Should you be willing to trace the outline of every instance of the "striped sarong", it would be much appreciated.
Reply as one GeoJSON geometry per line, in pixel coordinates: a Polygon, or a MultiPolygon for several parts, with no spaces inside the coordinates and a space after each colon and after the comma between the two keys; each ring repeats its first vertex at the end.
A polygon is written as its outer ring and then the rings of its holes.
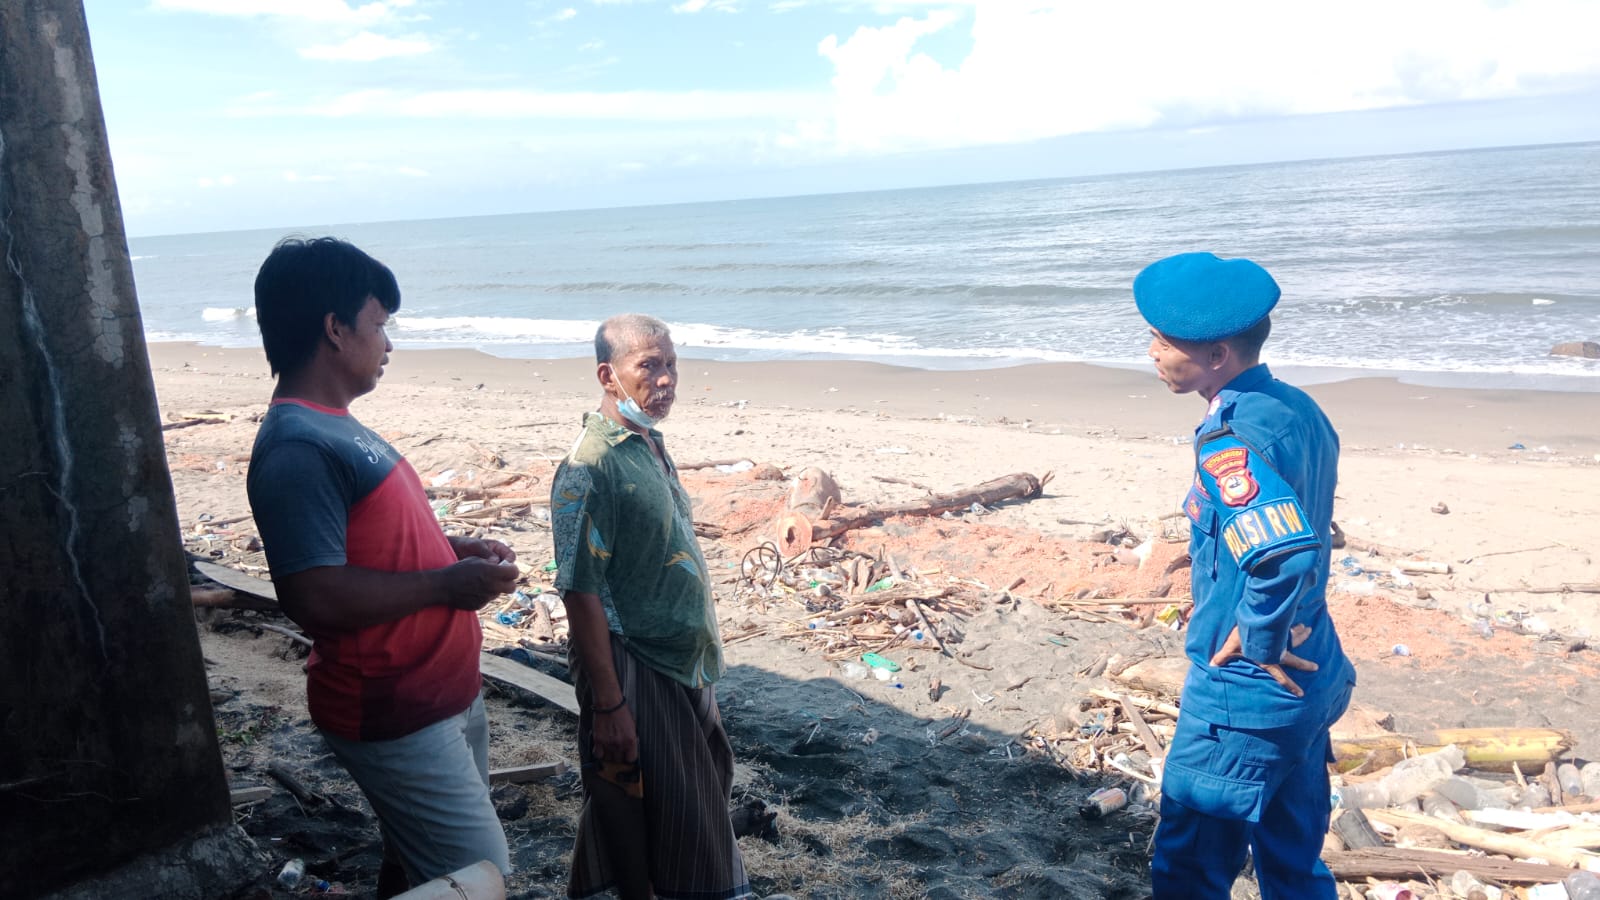
{"type": "Polygon", "coordinates": [[[618,680],[632,714],[638,737],[642,800],[604,776],[591,748],[593,694],[575,643],[568,649],[580,711],[578,746],[585,800],[580,814],[568,889],[570,898],[587,898],[615,888],[624,900],[653,893],[664,900],[736,900],[753,897],[729,814],[733,769],[732,749],[722,725],[713,688],[691,689],[638,662],[614,634],[609,638],[618,680]]]}

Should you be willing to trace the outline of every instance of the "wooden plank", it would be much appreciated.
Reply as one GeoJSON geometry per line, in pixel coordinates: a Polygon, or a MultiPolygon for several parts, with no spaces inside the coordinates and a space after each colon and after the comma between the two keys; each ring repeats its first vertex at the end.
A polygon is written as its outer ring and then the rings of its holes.
{"type": "Polygon", "coordinates": [[[205,561],[195,560],[193,565],[200,574],[233,590],[277,603],[278,599],[271,581],[255,577],[236,569],[205,561]]]}
{"type": "Polygon", "coordinates": [[[485,677],[530,692],[575,715],[580,711],[573,686],[534,669],[506,658],[484,652],[480,654],[480,669],[485,677]]]}
{"type": "Polygon", "coordinates": [[[492,769],[489,776],[491,784],[507,783],[518,784],[541,780],[563,774],[568,770],[567,764],[561,760],[556,762],[525,766],[492,769]]]}
{"type": "Polygon", "coordinates": [[[1342,880],[1373,878],[1386,879],[1405,879],[1418,878],[1425,875],[1437,880],[1447,880],[1454,871],[1464,870],[1481,879],[1490,879],[1501,882],[1530,884],[1559,882],[1572,873],[1572,869],[1558,866],[1514,861],[1501,858],[1481,857],[1445,851],[1385,847],[1368,849],[1324,852],[1322,858],[1335,877],[1342,880]]]}
{"type": "Polygon", "coordinates": [[[234,787],[230,789],[230,802],[233,807],[266,800],[271,796],[272,792],[270,787],[263,785],[249,785],[251,786],[234,787]]]}

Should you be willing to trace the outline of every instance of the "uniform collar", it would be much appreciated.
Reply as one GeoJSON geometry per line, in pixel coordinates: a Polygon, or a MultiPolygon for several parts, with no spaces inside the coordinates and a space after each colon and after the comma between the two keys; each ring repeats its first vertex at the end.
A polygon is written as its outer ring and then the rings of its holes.
{"type": "MultiPolygon", "coordinates": [[[[583,428],[593,431],[607,441],[608,445],[616,447],[631,437],[643,437],[638,433],[596,411],[584,413],[583,428]]],[[[659,446],[662,442],[662,435],[658,430],[652,428],[648,431],[650,436],[659,446]]]]}
{"type": "Polygon", "coordinates": [[[1201,424],[1200,428],[1209,430],[1208,426],[1222,418],[1223,414],[1234,402],[1239,395],[1256,389],[1274,379],[1266,364],[1259,363],[1238,374],[1215,395],[1201,424]]]}

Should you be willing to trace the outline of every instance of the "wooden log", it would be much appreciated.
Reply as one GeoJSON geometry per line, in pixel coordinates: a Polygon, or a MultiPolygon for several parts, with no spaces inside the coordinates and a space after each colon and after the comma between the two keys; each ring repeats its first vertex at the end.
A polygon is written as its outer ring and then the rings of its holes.
{"type": "Polygon", "coordinates": [[[1332,741],[1341,772],[1366,762],[1373,768],[1389,767],[1399,761],[1413,747],[1417,753],[1427,753],[1454,743],[1464,752],[1468,768],[1502,772],[1512,771],[1512,765],[1540,769],[1549,761],[1558,759],[1576,744],[1570,733],[1556,729],[1488,727],[1445,729],[1407,734],[1396,734],[1332,741]]]}
{"type": "Polygon", "coordinates": [[[1452,570],[1451,564],[1442,562],[1411,560],[1402,560],[1395,565],[1404,574],[1450,574],[1452,570]]]}
{"type": "Polygon", "coordinates": [[[480,653],[480,669],[484,677],[530,692],[575,715],[579,715],[579,706],[573,686],[532,668],[502,657],[487,653],[480,653]]]}
{"type": "Polygon", "coordinates": [[[1563,867],[1434,850],[1418,850],[1383,847],[1323,853],[1322,859],[1337,879],[1397,879],[1424,878],[1446,882],[1455,871],[1467,871],[1475,877],[1505,883],[1531,884],[1559,882],[1572,871],[1563,867]]]}
{"type": "Polygon", "coordinates": [[[1415,825],[1427,827],[1442,833],[1454,841],[1472,847],[1516,857],[1545,859],[1556,865],[1571,868],[1600,869],[1600,855],[1578,849],[1555,847],[1531,839],[1486,830],[1437,818],[1392,810],[1370,810],[1366,812],[1370,818],[1393,825],[1415,825]]]}
{"type": "Polygon", "coordinates": [[[1149,698],[1122,694],[1099,688],[1089,690],[1090,695],[1100,699],[1104,699],[1119,703],[1125,700],[1134,704],[1144,710],[1156,712],[1176,719],[1180,713],[1177,706],[1149,698]]]}
{"type": "Polygon", "coordinates": [[[915,516],[930,517],[980,504],[987,507],[1006,500],[1034,498],[1041,495],[1044,484],[1051,478],[1048,472],[1042,479],[1027,473],[1015,473],[947,494],[934,495],[917,501],[880,507],[837,511],[833,518],[813,522],[812,541],[826,540],[851,530],[873,524],[895,516],[915,516]]]}
{"type": "Polygon", "coordinates": [[[1188,658],[1179,656],[1141,660],[1116,672],[1108,671],[1108,675],[1115,681],[1126,686],[1164,697],[1175,698],[1181,697],[1182,686],[1193,663],[1188,658]]]}
{"type": "Polygon", "coordinates": [[[676,468],[680,471],[719,467],[736,465],[740,463],[749,463],[753,466],[753,461],[745,457],[709,460],[687,463],[677,463],[676,468]]]}
{"type": "Polygon", "coordinates": [[[491,769],[489,778],[491,784],[509,783],[518,784],[541,780],[563,774],[569,769],[564,760],[533,765],[491,769]]]}
{"type": "Polygon", "coordinates": [[[267,774],[278,781],[305,806],[316,806],[328,802],[327,798],[306,786],[299,778],[297,773],[292,770],[284,763],[280,761],[274,761],[267,766],[267,774]]]}

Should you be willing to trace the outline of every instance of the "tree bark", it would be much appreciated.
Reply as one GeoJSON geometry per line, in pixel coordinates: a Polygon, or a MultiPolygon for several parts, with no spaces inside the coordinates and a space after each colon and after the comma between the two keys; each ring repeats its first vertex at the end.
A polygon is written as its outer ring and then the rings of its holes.
{"type": "Polygon", "coordinates": [[[0,789],[0,896],[34,895],[118,866],[146,853],[232,822],[190,599],[177,517],[81,3],[76,0],[6,0],[0,7],[0,425],[0,789]]]}

